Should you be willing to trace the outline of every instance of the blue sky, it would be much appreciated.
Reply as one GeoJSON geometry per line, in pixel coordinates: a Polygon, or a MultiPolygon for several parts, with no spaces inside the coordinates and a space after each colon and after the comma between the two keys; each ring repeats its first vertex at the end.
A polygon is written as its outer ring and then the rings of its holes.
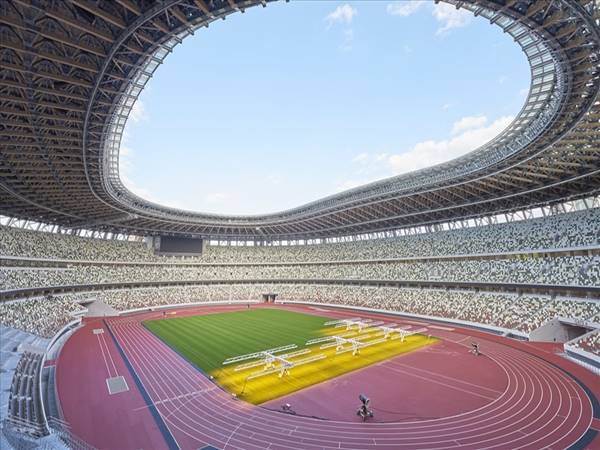
{"type": "Polygon", "coordinates": [[[434,6],[432,2],[390,1],[345,2],[323,1],[277,2],[217,21],[180,44],[157,71],[138,101],[127,125],[121,152],[121,175],[126,186],[146,199],[177,208],[228,214],[257,214],[284,210],[371,181],[402,173],[459,156],[490,140],[508,125],[523,105],[531,76],[525,57],[511,38],[485,20],[443,4],[434,6]]]}

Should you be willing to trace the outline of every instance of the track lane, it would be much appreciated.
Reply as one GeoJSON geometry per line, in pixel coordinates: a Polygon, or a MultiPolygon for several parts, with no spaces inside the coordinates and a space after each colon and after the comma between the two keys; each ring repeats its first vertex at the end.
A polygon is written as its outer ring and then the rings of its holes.
{"type": "MultiPolygon", "coordinates": [[[[289,449],[326,448],[454,448],[505,448],[508,441],[517,448],[534,448],[546,445],[560,448],[577,440],[591,422],[591,409],[588,398],[578,385],[560,371],[539,359],[528,354],[493,342],[486,342],[487,353],[501,365],[508,379],[507,389],[498,398],[481,408],[456,416],[410,423],[406,422],[391,424],[367,424],[326,421],[290,416],[256,407],[235,400],[218,388],[185,399],[179,396],[214,385],[182,358],[142,326],[139,319],[130,318],[124,319],[111,319],[110,324],[155,403],[173,397],[172,401],[160,403],[157,407],[181,442],[182,448],[191,448],[201,443],[230,448],[285,448],[289,449]]],[[[436,330],[440,334],[451,332],[436,330]]]]}

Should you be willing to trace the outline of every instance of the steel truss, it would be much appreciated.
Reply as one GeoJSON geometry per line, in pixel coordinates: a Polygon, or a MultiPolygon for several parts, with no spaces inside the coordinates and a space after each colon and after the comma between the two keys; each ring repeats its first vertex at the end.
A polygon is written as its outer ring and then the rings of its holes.
{"type": "Polygon", "coordinates": [[[265,6],[272,0],[99,0],[5,0],[0,7],[0,214],[75,229],[88,229],[129,235],[167,233],[200,235],[214,239],[267,240],[311,239],[379,232],[518,211],[533,206],[549,205],[597,194],[600,189],[600,16],[594,0],[480,0],[447,2],[481,16],[500,27],[521,46],[531,66],[532,80],[527,101],[514,122],[493,141],[465,156],[443,164],[366,185],[280,213],[258,216],[227,216],[187,212],[157,205],[136,196],[124,187],[119,177],[118,156],[122,133],[131,108],[153,73],[178,43],[211,22],[260,4],[265,6]]]}

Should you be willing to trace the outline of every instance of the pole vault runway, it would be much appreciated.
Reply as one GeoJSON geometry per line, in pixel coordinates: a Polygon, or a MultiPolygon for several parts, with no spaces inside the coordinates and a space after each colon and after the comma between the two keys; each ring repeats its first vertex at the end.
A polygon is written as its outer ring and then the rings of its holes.
{"type": "MultiPolygon", "coordinates": [[[[594,430],[590,427],[594,418],[592,401],[582,386],[568,373],[556,365],[528,352],[497,342],[498,338],[485,340],[485,336],[476,338],[484,344],[485,354],[495,362],[506,381],[504,390],[493,399],[474,409],[457,414],[426,420],[379,423],[367,423],[321,419],[285,414],[239,401],[215,385],[203,374],[142,326],[141,322],[156,313],[106,319],[104,324],[117,350],[105,348],[105,352],[112,351],[114,359],[120,354],[152,413],[146,415],[144,420],[155,420],[164,439],[152,443],[155,448],[199,449],[209,446],[220,449],[295,449],[299,450],[322,449],[443,449],[451,448],[470,449],[589,449],[598,448],[594,430]]],[[[441,328],[431,330],[433,335],[456,343],[465,341],[465,334],[441,328]]],[[[338,317],[356,313],[332,310],[326,314],[338,317]]],[[[214,306],[195,310],[195,314],[219,311],[214,306]]],[[[467,364],[475,359],[456,358],[456,364],[467,364]]],[[[435,403],[436,399],[423,392],[424,401],[435,403]]],[[[294,307],[305,312],[312,312],[307,307],[294,307]]],[[[390,386],[379,387],[387,390],[394,384],[391,378],[390,386]]]]}

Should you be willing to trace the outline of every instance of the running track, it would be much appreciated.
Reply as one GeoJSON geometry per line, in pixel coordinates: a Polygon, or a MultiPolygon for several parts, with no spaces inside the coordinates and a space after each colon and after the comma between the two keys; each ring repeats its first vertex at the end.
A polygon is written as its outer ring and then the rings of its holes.
{"type": "MultiPolygon", "coordinates": [[[[485,341],[486,356],[494,360],[505,374],[507,382],[504,392],[492,401],[479,408],[456,415],[436,419],[396,423],[356,423],[316,419],[288,415],[258,407],[236,400],[215,385],[200,372],[142,326],[141,322],[157,313],[146,313],[140,315],[107,319],[105,323],[126,358],[129,368],[141,383],[155,412],[155,420],[166,425],[162,434],[167,437],[160,443],[153,439],[153,447],[164,448],[196,449],[211,446],[221,449],[365,449],[441,449],[450,448],[473,449],[538,449],[597,448],[598,439],[586,444],[586,438],[592,434],[593,407],[589,397],[574,379],[554,364],[531,353],[490,339],[485,341]]],[[[430,329],[433,335],[459,343],[465,336],[454,331],[430,329]]],[[[329,314],[336,317],[353,316],[357,313],[332,310],[329,314]]],[[[206,307],[201,312],[215,311],[224,308],[206,307]]],[[[294,307],[305,312],[312,312],[306,307],[294,307]]],[[[319,314],[328,314],[320,309],[319,314]]]]}

